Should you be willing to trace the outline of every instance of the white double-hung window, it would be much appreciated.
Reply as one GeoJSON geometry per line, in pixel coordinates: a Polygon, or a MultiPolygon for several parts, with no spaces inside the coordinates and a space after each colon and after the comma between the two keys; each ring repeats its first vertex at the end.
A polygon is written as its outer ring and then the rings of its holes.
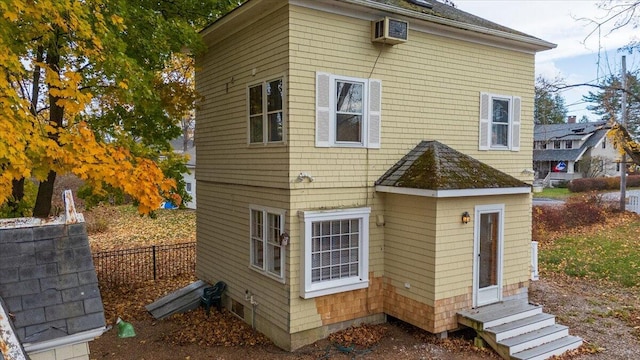
{"type": "Polygon", "coordinates": [[[284,210],[255,206],[250,206],[250,245],[251,251],[250,262],[251,268],[282,281],[284,278],[284,249],[281,240],[281,235],[285,232],[284,227],[284,210]]]}
{"type": "Polygon", "coordinates": [[[320,72],[316,72],[316,147],[359,147],[380,148],[381,102],[381,80],[367,79],[342,76],[320,72]]]}
{"type": "Polygon", "coordinates": [[[283,104],[285,95],[283,77],[271,79],[250,85],[247,90],[249,123],[248,126],[248,142],[251,144],[259,144],[278,143],[284,141],[284,127],[285,125],[283,104]]]}
{"type": "Polygon", "coordinates": [[[301,214],[303,233],[301,270],[302,277],[300,295],[304,298],[310,298],[368,287],[369,225],[370,208],[355,208],[326,211],[306,211],[301,214]]]}
{"type": "Polygon", "coordinates": [[[521,98],[516,96],[499,95],[487,93],[480,93],[480,117],[479,140],[479,150],[504,150],[519,151],[520,147],[520,118],[521,98]]]}

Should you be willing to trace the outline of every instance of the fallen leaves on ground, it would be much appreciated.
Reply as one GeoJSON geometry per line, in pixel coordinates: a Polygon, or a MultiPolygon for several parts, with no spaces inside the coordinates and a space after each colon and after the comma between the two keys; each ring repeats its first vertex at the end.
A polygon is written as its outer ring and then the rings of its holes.
{"type": "Polygon", "coordinates": [[[173,322],[175,331],[167,335],[164,340],[176,345],[196,344],[200,346],[250,346],[271,344],[271,341],[262,334],[254,330],[247,324],[233,315],[227,309],[219,313],[213,308],[208,317],[202,307],[184,313],[172,315],[167,321],[173,322]]]}
{"type": "Polygon", "coordinates": [[[196,241],[196,214],[194,210],[175,210],[159,209],[155,211],[156,217],[140,216],[135,207],[128,205],[121,206],[98,206],[85,213],[91,248],[93,252],[124,249],[155,245],[191,242],[196,241]]]}
{"type": "Polygon", "coordinates": [[[136,287],[126,286],[106,287],[101,285],[100,290],[103,302],[105,313],[105,317],[108,324],[115,324],[116,319],[119,317],[126,321],[143,319],[150,316],[145,307],[145,306],[170,293],[183,287],[196,280],[194,276],[181,276],[173,278],[154,281],[150,281],[140,284],[136,287]]]}
{"type": "Polygon", "coordinates": [[[330,341],[340,345],[343,347],[348,348],[354,346],[369,348],[377,344],[383,338],[386,333],[387,329],[384,325],[375,325],[363,324],[358,326],[353,326],[341,331],[330,334],[328,338],[330,341]]]}
{"type": "MultiPolygon", "coordinates": [[[[260,333],[254,330],[242,320],[236,317],[226,310],[219,312],[212,308],[208,318],[203,308],[200,307],[194,310],[179,314],[175,314],[166,319],[160,320],[172,323],[173,331],[163,339],[175,345],[185,345],[194,343],[200,346],[249,346],[271,344],[270,340],[260,333]]],[[[101,293],[105,310],[105,316],[107,323],[114,325],[118,317],[126,321],[149,319],[151,315],[147,312],[145,306],[172,292],[181,288],[192,282],[195,278],[187,276],[148,282],[136,288],[126,286],[101,288],[101,293]]]]}

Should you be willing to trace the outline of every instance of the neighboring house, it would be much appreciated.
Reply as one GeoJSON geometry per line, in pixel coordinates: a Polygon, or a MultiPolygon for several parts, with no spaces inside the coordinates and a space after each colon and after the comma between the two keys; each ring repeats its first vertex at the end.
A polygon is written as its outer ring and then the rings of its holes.
{"type": "Polygon", "coordinates": [[[352,324],[384,322],[388,314],[436,334],[459,328],[457,312],[510,299],[527,299],[531,265],[531,175],[535,52],[551,49],[555,45],[477,17],[438,2],[391,0],[249,0],[202,31],[208,51],[197,59],[196,88],[205,98],[198,106],[196,143],[198,148],[197,277],[212,283],[223,279],[228,285],[225,306],[284,348],[293,350],[352,324]]]}
{"type": "Polygon", "coordinates": [[[181,136],[171,141],[171,145],[175,153],[186,154],[190,157],[186,165],[186,166],[189,171],[188,173],[183,173],[183,178],[185,182],[186,191],[192,196],[192,200],[184,203],[185,207],[192,209],[196,209],[196,182],[195,178],[196,174],[196,148],[193,140],[187,141],[187,152],[184,151],[184,137],[181,136]]]}
{"type": "Polygon", "coordinates": [[[32,360],[89,360],[89,348],[88,343],[106,330],[103,307],[84,222],[72,224],[50,220],[35,224],[29,219],[3,219],[0,224],[0,306],[5,306],[13,326],[6,327],[6,323],[0,323],[0,334],[13,331],[32,360]]]}
{"type": "Polygon", "coordinates": [[[562,124],[535,125],[534,132],[534,141],[533,162],[536,179],[543,180],[550,186],[554,182],[571,180],[577,178],[607,176],[620,176],[620,153],[614,146],[611,140],[607,135],[611,127],[605,122],[575,123],[575,117],[570,117],[568,123],[562,124]]]}

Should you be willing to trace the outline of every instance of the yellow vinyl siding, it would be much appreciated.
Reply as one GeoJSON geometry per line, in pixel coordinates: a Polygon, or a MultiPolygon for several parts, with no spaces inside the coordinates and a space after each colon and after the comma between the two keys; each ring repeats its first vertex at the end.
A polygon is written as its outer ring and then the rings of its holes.
{"type": "MultiPolygon", "coordinates": [[[[196,274],[200,278],[211,283],[221,280],[234,285],[228,287],[228,295],[245,306],[245,316],[250,321],[251,305],[245,298],[245,290],[249,290],[254,296],[259,305],[256,312],[256,326],[261,332],[268,333],[268,326],[276,326],[288,333],[288,303],[289,291],[288,286],[250,268],[249,205],[258,205],[281,209],[287,209],[289,205],[286,191],[274,189],[268,190],[236,185],[213,184],[199,181],[198,185],[200,200],[197,210],[197,229],[198,237],[196,274]],[[208,217],[204,214],[216,214],[208,217]]],[[[285,274],[290,270],[289,257],[285,259],[285,274]]],[[[284,227],[289,228],[287,222],[284,227]]],[[[285,221],[289,221],[288,216],[285,221]]]]}
{"type": "Polygon", "coordinates": [[[437,140],[523,180],[528,180],[531,175],[522,175],[522,170],[532,166],[531,144],[526,140],[532,136],[534,55],[427,34],[411,30],[408,43],[384,47],[370,42],[370,22],[292,6],[291,17],[290,98],[296,100],[290,109],[290,116],[297,121],[291,125],[291,172],[305,171],[308,163],[315,164],[313,176],[327,180],[312,184],[313,187],[351,186],[343,183],[366,179],[370,184],[421,140],[437,140]],[[315,71],[324,71],[340,75],[367,78],[382,79],[382,146],[380,150],[333,148],[315,148],[315,71]],[[481,91],[522,96],[521,152],[478,151],[479,95],[481,91]],[[350,176],[334,176],[340,168],[339,159],[352,164],[350,176]]]}
{"type": "Polygon", "coordinates": [[[474,224],[476,220],[473,216],[475,206],[487,204],[505,204],[503,264],[503,286],[526,282],[530,273],[530,243],[531,239],[530,226],[530,194],[521,195],[475,197],[442,199],[438,201],[437,257],[435,271],[436,300],[448,298],[469,293],[473,279],[473,256],[474,224]],[[471,222],[467,224],[461,224],[461,214],[466,211],[473,215],[471,222]]]}
{"type": "Polygon", "coordinates": [[[386,194],[385,201],[385,249],[384,253],[385,277],[391,280],[391,285],[395,287],[397,292],[401,295],[418,301],[433,306],[435,298],[434,288],[435,282],[436,247],[435,238],[435,199],[402,195],[386,194]],[[409,284],[410,288],[406,289],[404,284],[409,284]]]}
{"type": "Polygon", "coordinates": [[[366,188],[360,187],[358,188],[306,189],[291,191],[291,203],[292,209],[291,226],[291,234],[294,241],[289,247],[289,254],[291,258],[290,278],[291,284],[291,333],[312,329],[322,324],[314,299],[305,300],[299,297],[302,273],[300,272],[301,246],[300,241],[304,241],[300,225],[300,219],[297,215],[297,211],[309,210],[371,207],[369,230],[369,270],[370,278],[382,276],[384,271],[384,261],[383,257],[384,239],[384,227],[376,225],[376,215],[382,215],[383,206],[379,197],[374,198],[370,192],[368,200],[365,192],[366,188]]]}
{"type": "MultiPolygon", "coordinates": [[[[473,222],[463,225],[459,220],[463,210],[472,213],[476,204],[505,203],[504,286],[528,280],[531,199],[526,195],[436,199],[374,192],[374,181],[422,140],[437,140],[520,179],[530,181],[532,176],[521,172],[532,165],[534,55],[516,51],[418,32],[410,20],[409,42],[393,46],[370,43],[371,21],[303,8],[280,0],[263,3],[276,9],[264,16],[242,18],[236,11],[227,19],[245,27],[229,35],[209,34],[209,51],[197,60],[196,88],[205,98],[197,113],[198,180],[198,276],[208,281],[227,280],[231,285],[227,295],[245,306],[245,317],[249,322],[252,306],[243,297],[247,288],[256,296],[256,327],[284,347],[294,347],[318,335],[309,333],[324,326],[314,299],[300,299],[300,256],[302,236],[298,212],[309,210],[370,207],[369,277],[378,278],[393,287],[397,296],[434,307],[443,299],[459,296],[462,304],[472,285],[473,222]],[[381,79],[382,83],[381,149],[315,147],[316,71],[351,77],[381,79]],[[291,240],[286,249],[285,284],[250,269],[249,212],[250,204],[286,209],[285,226],[291,240]],[[247,84],[282,76],[285,84],[285,143],[265,145],[247,145],[247,84]],[[521,151],[478,151],[479,104],[480,91],[521,97],[521,151]],[[297,181],[299,173],[308,173],[314,180],[297,181]],[[377,216],[383,214],[385,225],[376,225],[377,216]]],[[[317,333],[326,336],[327,327],[317,333]]]]}
{"type": "MultiPolygon", "coordinates": [[[[199,104],[197,116],[198,178],[202,180],[258,186],[288,188],[288,152],[285,143],[264,145],[260,144],[248,145],[247,86],[258,81],[283,77],[285,86],[285,97],[283,105],[287,104],[286,94],[287,76],[288,44],[287,7],[283,7],[259,20],[249,28],[218,42],[202,57],[197,59],[197,66],[200,70],[196,76],[197,91],[207,100],[199,104]]],[[[287,117],[285,108],[285,122],[287,117]]]]}

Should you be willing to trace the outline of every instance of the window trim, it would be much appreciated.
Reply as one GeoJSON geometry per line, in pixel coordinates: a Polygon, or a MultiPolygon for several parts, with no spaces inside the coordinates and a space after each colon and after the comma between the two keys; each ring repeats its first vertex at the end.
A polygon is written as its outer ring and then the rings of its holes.
{"type": "Polygon", "coordinates": [[[268,264],[269,260],[267,256],[268,252],[267,250],[268,242],[266,238],[268,231],[268,214],[276,215],[280,217],[281,231],[285,232],[286,226],[285,218],[286,210],[256,205],[249,205],[249,249],[250,253],[249,260],[249,268],[264,275],[285,284],[286,256],[286,246],[281,245],[277,245],[280,249],[281,254],[280,261],[281,274],[280,276],[268,270],[269,268],[268,264]],[[254,265],[253,231],[253,211],[263,212],[263,231],[262,235],[263,249],[263,258],[262,267],[254,265]]]}
{"type": "Polygon", "coordinates": [[[245,90],[246,94],[247,141],[247,146],[265,146],[282,145],[286,144],[287,136],[287,115],[286,111],[287,99],[287,85],[284,73],[279,75],[248,83],[245,90]],[[282,80],[282,140],[276,141],[268,141],[269,126],[268,119],[269,121],[268,114],[269,115],[266,90],[267,83],[277,80],[282,80]],[[262,85],[262,132],[263,138],[261,142],[251,142],[251,126],[250,89],[258,85],[262,85]]]}
{"type": "Polygon", "coordinates": [[[316,125],[315,130],[316,134],[315,145],[317,147],[360,148],[379,149],[381,140],[381,121],[382,81],[377,79],[351,77],[317,71],[316,76],[316,91],[315,95],[316,109],[316,125]],[[363,84],[363,113],[360,142],[348,142],[336,141],[337,114],[336,103],[336,81],[355,82],[363,84]]]}
{"type": "Polygon", "coordinates": [[[368,287],[369,279],[369,219],[371,208],[367,207],[358,208],[314,211],[302,211],[300,214],[302,234],[301,239],[301,254],[300,297],[306,299],[343,292],[366,288],[368,287]],[[312,252],[311,240],[312,234],[312,226],[314,222],[340,220],[345,220],[347,219],[359,219],[360,232],[359,255],[359,262],[358,266],[359,276],[327,281],[316,283],[312,282],[311,268],[312,264],[311,256],[312,252]]]}
{"type": "Polygon", "coordinates": [[[368,97],[369,93],[368,86],[369,88],[368,79],[359,78],[335,75],[330,76],[330,120],[329,127],[330,125],[329,141],[333,147],[349,147],[362,148],[367,146],[368,140],[368,132],[369,104],[368,97]],[[362,116],[360,134],[360,142],[338,141],[337,138],[337,122],[338,118],[337,99],[337,84],[338,82],[363,84],[362,85],[363,94],[362,92],[362,116]]]}
{"type": "Polygon", "coordinates": [[[517,96],[505,95],[482,92],[480,94],[480,110],[479,141],[479,150],[500,151],[520,151],[521,116],[521,98],[517,96]],[[493,99],[502,100],[509,100],[509,116],[507,136],[507,146],[497,145],[492,145],[493,125],[493,99]]]}

